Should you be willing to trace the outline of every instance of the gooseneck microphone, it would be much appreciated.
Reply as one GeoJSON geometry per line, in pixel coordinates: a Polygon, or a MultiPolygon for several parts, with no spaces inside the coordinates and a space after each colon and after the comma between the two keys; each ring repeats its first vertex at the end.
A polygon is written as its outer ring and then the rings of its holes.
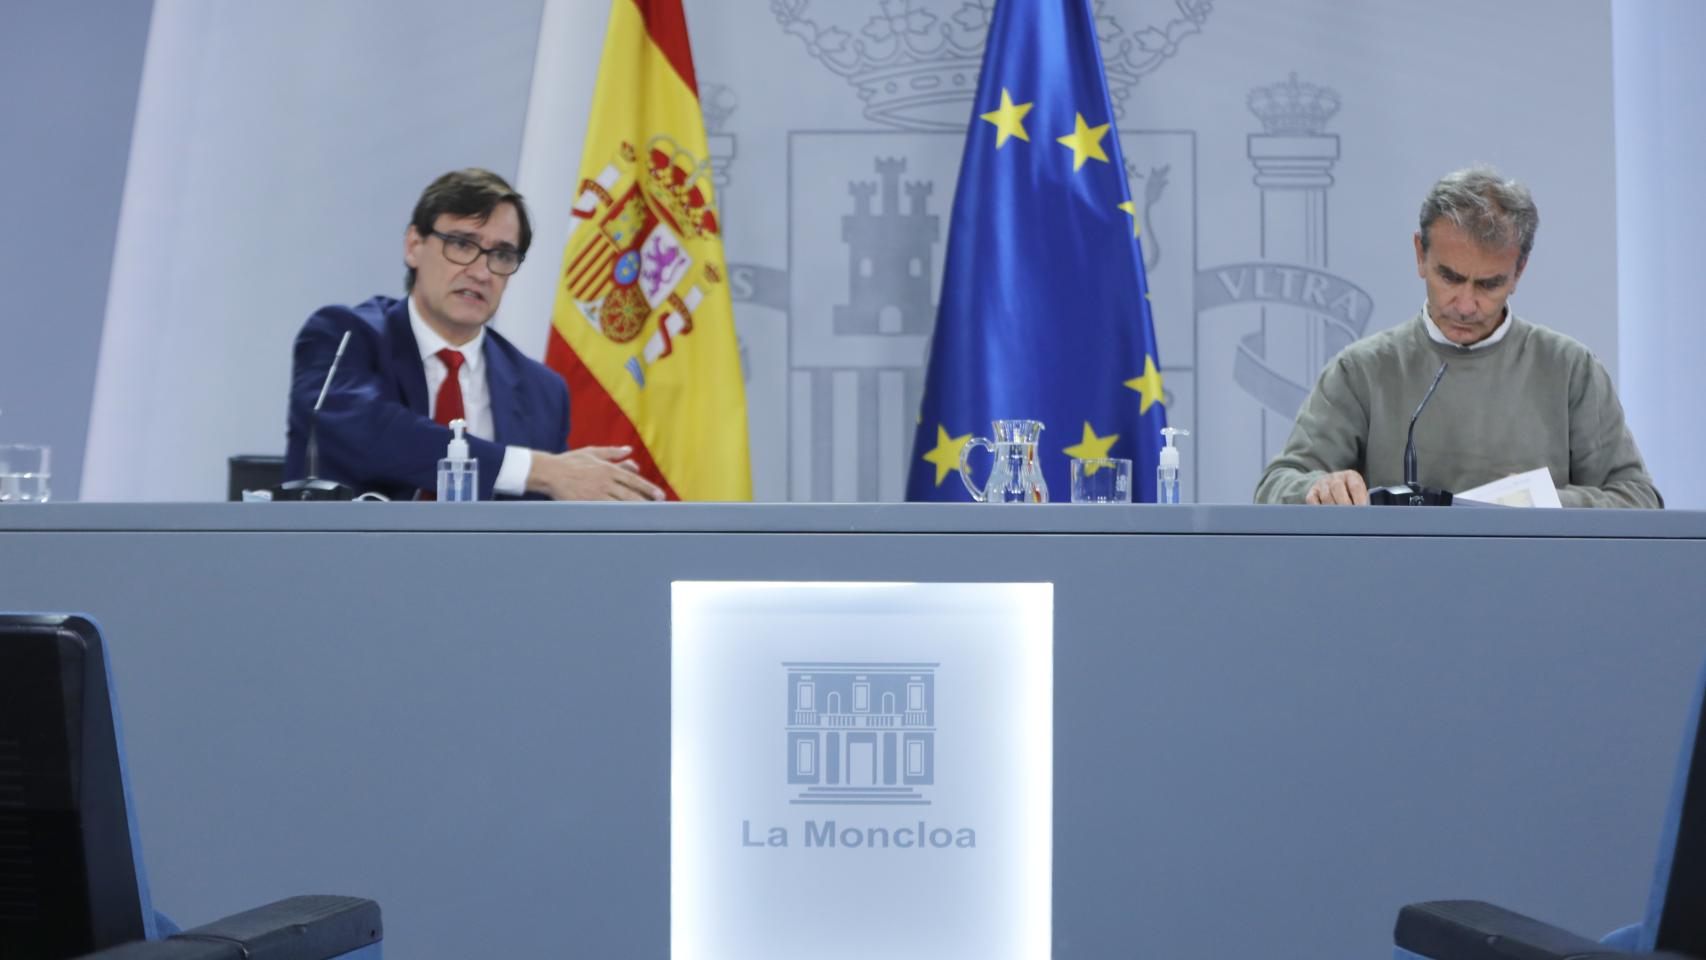
{"type": "Polygon", "coordinates": [[[354,331],[346,331],[341,339],[315,404],[311,410],[306,448],[308,464],[308,475],[305,479],[286,482],[275,489],[273,499],[277,501],[303,501],[316,500],[346,501],[354,499],[354,490],[345,484],[318,478],[318,452],[317,433],[318,419],[339,365],[354,331]]]}
{"type": "Polygon", "coordinates": [[[1407,441],[1404,457],[1404,469],[1405,485],[1412,487],[1417,486],[1417,467],[1414,440],[1414,432],[1417,420],[1442,379],[1449,363],[1443,362],[1427,391],[1413,414],[1408,428],[1407,441]]]}
{"type": "MultiPolygon", "coordinates": [[[[309,477],[319,477],[319,409],[326,405],[326,396],[331,390],[331,380],[338,375],[338,365],[343,362],[343,351],[350,349],[350,335],[356,331],[343,331],[343,339],[338,340],[338,353],[331,354],[331,367],[326,372],[326,381],[321,386],[321,395],[314,403],[314,408],[309,413],[309,477]]],[[[1416,421],[1412,418],[1408,427],[1412,434],[1416,429],[1416,421]]],[[[1428,396],[1433,396],[1433,389],[1429,387],[1428,396]]],[[[1441,381],[1436,377],[1432,380],[1437,384],[1441,381]]],[[[1445,373],[1445,367],[1440,367],[1440,373],[1445,373]]],[[[1416,408],[1416,413],[1421,413],[1421,408],[1416,408]]]]}
{"type": "Polygon", "coordinates": [[[1404,454],[1404,485],[1380,487],[1369,492],[1369,503],[1375,505],[1429,506],[1450,506],[1454,496],[1450,491],[1424,487],[1418,483],[1418,472],[1414,436],[1416,424],[1423,410],[1434,393],[1448,368],[1448,362],[1443,362],[1410,420],[1404,454]]]}

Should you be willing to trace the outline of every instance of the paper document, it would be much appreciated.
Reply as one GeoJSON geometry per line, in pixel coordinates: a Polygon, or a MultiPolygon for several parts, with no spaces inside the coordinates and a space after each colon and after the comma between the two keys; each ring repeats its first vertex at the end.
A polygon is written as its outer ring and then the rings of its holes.
{"type": "Polygon", "coordinates": [[[1455,494],[1454,498],[1515,507],[1561,507],[1561,502],[1548,469],[1539,468],[1522,473],[1513,475],[1455,494]]]}

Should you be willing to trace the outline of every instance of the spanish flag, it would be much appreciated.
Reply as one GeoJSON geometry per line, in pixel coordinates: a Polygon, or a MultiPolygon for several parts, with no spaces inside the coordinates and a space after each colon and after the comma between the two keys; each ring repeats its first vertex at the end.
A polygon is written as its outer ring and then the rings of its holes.
{"type": "Polygon", "coordinates": [[[575,446],[631,444],[643,473],[679,500],[750,500],[751,487],[746,408],[720,225],[682,0],[613,0],[580,169],[580,183],[555,295],[546,363],[565,377],[571,393],[571,437],[575,446]]]}

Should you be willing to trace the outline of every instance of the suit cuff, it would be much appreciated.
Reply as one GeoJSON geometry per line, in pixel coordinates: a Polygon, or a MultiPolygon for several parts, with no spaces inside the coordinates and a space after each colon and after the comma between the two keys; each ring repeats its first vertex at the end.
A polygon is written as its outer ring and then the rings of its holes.
{"type": "Polygon", "coordinates": [[[502,462],[494,483],[494,494],[519,497],[526,493],[525,484],[531,469],[533,451],[529,448],[517,446],[507,446],[502,462]]]}

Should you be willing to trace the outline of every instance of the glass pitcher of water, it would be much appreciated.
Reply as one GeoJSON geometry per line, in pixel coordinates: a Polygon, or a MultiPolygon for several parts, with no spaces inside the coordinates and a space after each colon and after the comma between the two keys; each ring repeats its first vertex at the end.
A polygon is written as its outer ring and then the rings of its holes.
{"type": "Polygon", "coordinates": [[[975,501],[994,503],[1047,503],[1048,490],[1038,458],[1038,441],[1045,424],[1034,420],[997,420],[993,422],[992,438],[972,437],[960,451],[959,474],[975,501]],[[981,489],[972,481],[968,458],[974,446],[989,449],[995,456],[987,482],[981,489]]]}

